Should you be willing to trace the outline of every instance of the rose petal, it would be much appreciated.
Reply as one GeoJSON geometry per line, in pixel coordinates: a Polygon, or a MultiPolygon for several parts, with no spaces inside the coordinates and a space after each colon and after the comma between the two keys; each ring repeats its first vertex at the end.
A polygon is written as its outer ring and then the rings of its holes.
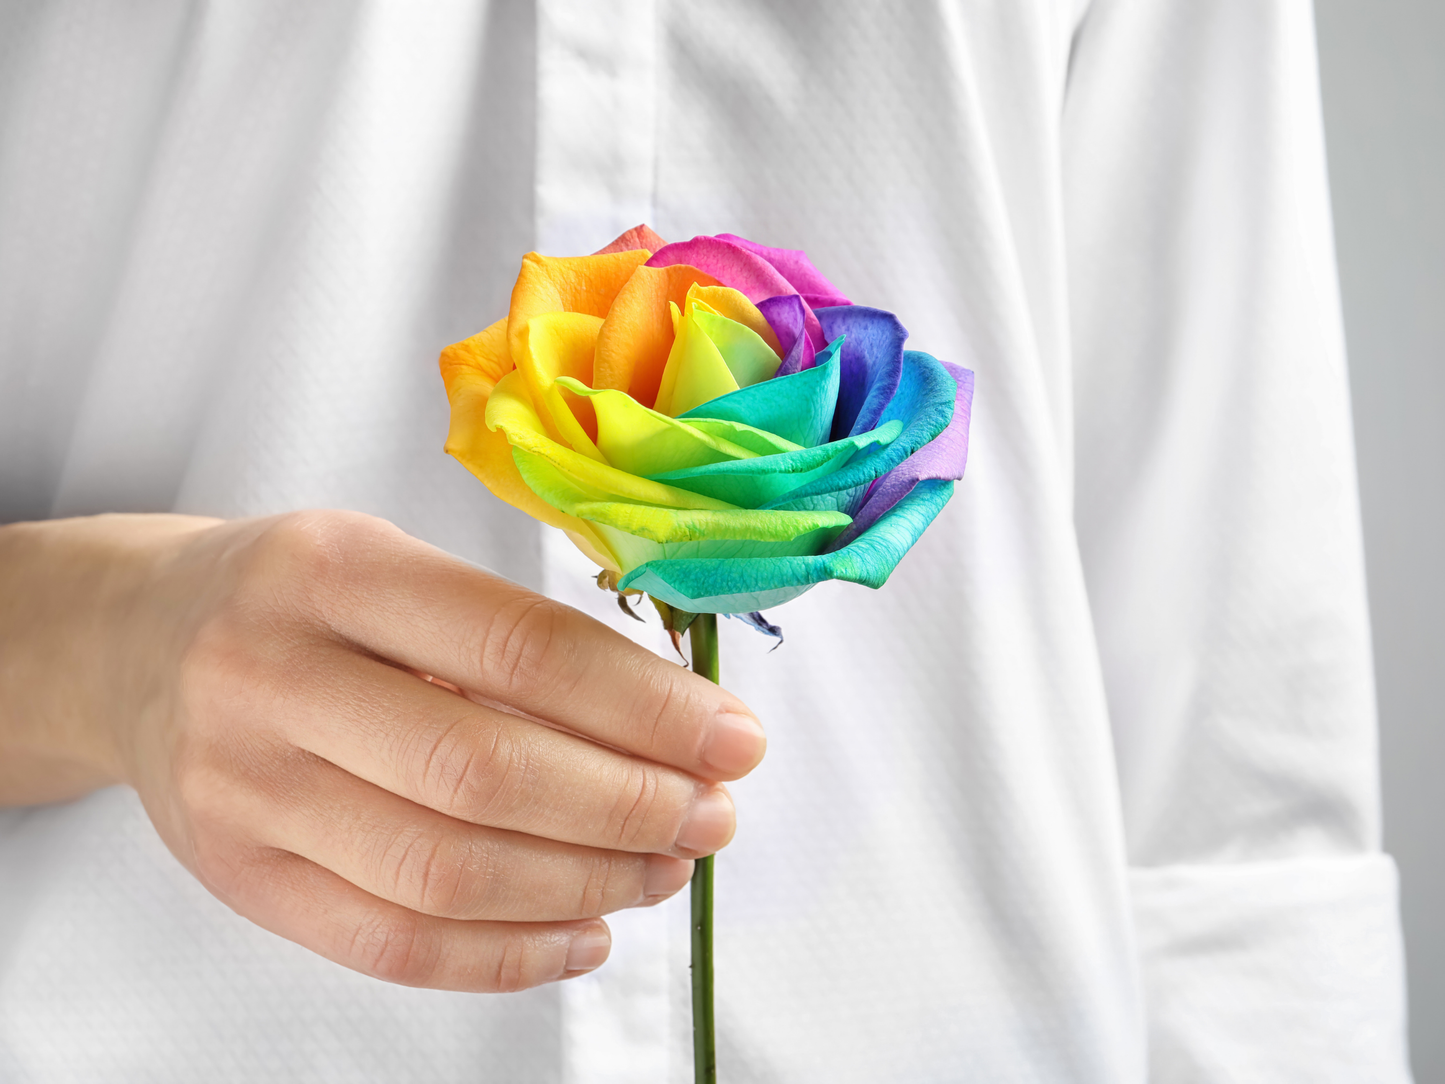
{"type": "Polygon", "coordinates": [[[633,475],[591,458],[551,439],[547,434],[520,374],[514,371],[503,377],[489,397],[485,418],[487,428],[504,432],[514,450],[520,449],[549,460],[579,486],[595,494],[598,500],[615,499],[683,509],[728,509],[726,503],[633,475]]]}
{"type": "Polygon", "coordinates": [[[532,517],[568,532],[581,550],[602,567],[621,572],[619,560],[590,525],[551,506],[527,486],[516,467],[510,445],[504,433],[489,431],[483,418],[495,386],[512,367],[506,340],[506,320],[502,319],[466,341],[447,347],[441,355],[441,370],[451,408],[451,422],[445,449],[483,482],[494,495],[532,517]]]}
{"type": "Polygon", "coordinates": [[[623,572],[657,559],[707,559],[730,558],[767,559],[820,554],[848,522],[848,516],[835,512],[760,512],[732,509],[684,509],[601,499],[547,459],[521,449],[514,452],[519,470],[527,485],[556,507],[588,523],[617,556],[623,572]]]}
{"type": "Polygon", "coordinates": [[[713,418],[743,423],[773,433],[804,447],[813,447],[827,440],[831,429],[838,389],[840,368],[837,358],[838,344],[834,344],[818,355],[817,366],[786,376],[776,376],[772,379],[712,400],[679,416],[685,418],[713,418]]]}
{"type": "Polygon", "coordinates": [[[666,242],[646,224],[640,224],[627,230],[593,255],[601,255],[616,252],[643,249],[654,252],[665,246],[666,242]]]}
{"type": "Polygon", "coordinates": [[[773,455],[716,461],[712,463],[648,475],[654,480],[715,498],[743,508],[765,508],[787,499],[797,490],[839,471],[857,455],[873,447],[886,445],[894,440],[904,428],[902,422],[895,420],[875,430],[826,444],[773,455]]]}
{"type": "Polygon", "coordinates": [[[578,382],[563,378],[558,382],[591,402],[597,421],[597,444],[609,464],[630,474],[646,475],[728,460],[757,457],[760,453],[643,406],[623,392],[610,389],[590,389],[578,382]]]}
{"type": "Polygon", "coordinates": [[[716,279],[687,264],[659,268],[640,266],[620,289],[605,317],[598,338],[592,386],[610,388],[626,392],[645,406],[653,406],[674,339],[674,333],[669,304],[683,305],[693,286],[716,286],[716,279]]]}
{"type": "Polygon", "coordinates": [[[862,305],[820,309],[818,316],[829,341],[846,335],[842,350],[838,404],[833,423],[833,439],[874,428],[897,389],[902,369],[903,346],[908,333],[892,313],[862,305]]]}
{"type": "Polygon", "coordinates": [[[532,317],[550,312],[578,312],[605,318],[619,292],[647,257],[645,250],[632,250],[595,256],[554,258],[542,256],[534,252],[526,255],[512,292],[508,321],[508,341],[513,357],[517,357],[522,330],[532,317]]]}
{"type": "Polygon", "coordinates": [[[814,308],[847,305],[852,304],[813,264],[804,251],[765,246],[733,234],[725,233],[716,236],[720,239],[739,246],[767,260],[814,308]]]}
{"type": "Polygon", "coordinates": [[[919,484],[928,480],[957,480],[963,477],[966,465],[974,376],[972,371],[941,362],[958,384],[953,416],[944,432],[879,479],[869,492],[853,523],[834,543],[835,548],[846,545],[872,525],[919,484]]]}
{"type": "MultiPolygon", "coordinates": [[[[768,261],[741,246],[715,237],[700,236],[688,241],[669,244],[654,253],[647,263],[651,267],[686,264],[699,268],[722,283],[740,291],[754,303],[782,294],[798,294],[796,288],[768,261]]],[[[810,308],[805,308],[805,331],[814,338],[815,346],[820,346],[825,340],[817,319],[810,308]]]]}
{"type": "Polygon", "coordinates": [[[953,416],[957,394],[957,382],[941,362],[922,352],[906,351],[903,357],[902,373],[897,392],[884,410],[879,425],[897,420],[904,424],[903,432],[889,444],[860,454],[839,471],[803,487],[766,506],[772,508],[835,508],[851,515],[865,499],[870,485],[944,432],[953,416]]]}
{"type": "Polygon", "coordinates": [[[658,559],[632,569],[619,582],[619,589],[640,589],[676,608],[694,612],[743,613],[772,608],[799,596],[816,584],[833,578],[879,588],[953,494],[954,482],[931,480],[921,482],[877,521],[873,528],[846,546],[818,556],[783,557],[767,560],[745,559],[658,559]]]}
{"type": "Polygon", "coordinates": [[[815,365],[816,351],[812,341],[805,333],[805,319],[807,308],[802,298],[796,294],[785,294],[765,299],[757,305],[778,338],[785,359],[775,375],[786,376],[815,365]]]}

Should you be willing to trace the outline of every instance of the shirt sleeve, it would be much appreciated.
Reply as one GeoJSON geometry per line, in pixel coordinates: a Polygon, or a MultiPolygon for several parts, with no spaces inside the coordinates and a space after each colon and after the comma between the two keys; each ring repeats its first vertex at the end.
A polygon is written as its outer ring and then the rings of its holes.
{"type": "Polygon", "coordinates": [[[1305,0],[1093,0],[1074,37],[1064,117],[1063,164],[1074,370],[1076,525],[1109,700],[1148,1013],[1151,1081],[1407,1081],[1402,971],[1394,864],[1381,852],[1374,696],[1344,348],[1332,244],[1311,7],[1305,0]]]}

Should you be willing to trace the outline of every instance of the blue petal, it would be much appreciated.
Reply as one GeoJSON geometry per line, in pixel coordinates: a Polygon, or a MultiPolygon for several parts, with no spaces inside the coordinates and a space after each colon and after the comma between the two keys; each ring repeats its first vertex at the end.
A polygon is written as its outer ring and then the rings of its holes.
{"type": "Polygon", "coordinates": [[[840,382],[832,433],[834,440],[875,428],[899,386],[903,363],[903,346],[908,334],[895,315],[880,309],[851,305],[818,309],[816,313],[828,340],[836,341],[840,336],[845,338],[842,348],[840,382]]]}

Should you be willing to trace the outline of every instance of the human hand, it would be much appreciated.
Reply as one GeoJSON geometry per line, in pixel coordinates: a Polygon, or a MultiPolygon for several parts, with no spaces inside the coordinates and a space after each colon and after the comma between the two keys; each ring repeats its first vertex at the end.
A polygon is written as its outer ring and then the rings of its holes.
{"type": "MultiPolygon", "coordinates": [[[[131,530],[97,592],[98,622],[110,631],[91,642],[91,691],[31,703],[41,715],[89,722],[68,728],[69,754],[135,786],[165,843],[209,890],[243,916],[348,967],[405,985],[480,991],[515,990],[590,970],[605,961],[611,940],[601,914],[664,899],[688,882],[693,858],[722,848],[734,833],[733,806],[720,780],[735,779],[757,765],[766,744],[759,725],[737,698],[577,612],[456,560],[380,521],[350,513],[317,512],[233,522],[142,516],[69,521],[90,534],[131,530]]],[[[93,561],[108,548],[92,537],[83,549],[93,561]]]]}

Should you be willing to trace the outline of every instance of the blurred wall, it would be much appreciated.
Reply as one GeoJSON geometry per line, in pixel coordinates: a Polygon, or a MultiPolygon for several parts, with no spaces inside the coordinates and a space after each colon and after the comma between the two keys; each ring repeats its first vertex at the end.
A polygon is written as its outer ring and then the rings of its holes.
{"type": "Polygon", "coordinates": [[[1445,1083],[1445,724],[1445,4],[1440,0],[1316,0],[1326,130],[1351,371],[1381,716],[1386,845],[1401,867],[1410,988],[1412,1053],[1418,1084],[1445,1083]]]}

